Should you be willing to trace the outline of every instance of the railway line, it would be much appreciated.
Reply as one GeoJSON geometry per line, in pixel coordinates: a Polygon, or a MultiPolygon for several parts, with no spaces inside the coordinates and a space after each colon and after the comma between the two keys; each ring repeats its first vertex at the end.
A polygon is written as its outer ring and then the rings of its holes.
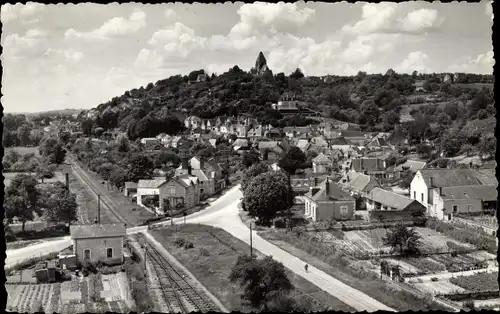
{"type": "MultiPolygon", "coordinates": [[[[117,222],[125,223],[127,227],[132,227],[136,225],[120,214],[118,210],[111,199],[102,191],[102,187],[97,185],[79,165],[77,165],[76,161],[68,156],[68,163],[71,168],[76,175],[85,183],[87,187],[96,197],[100,194],[101,204],[101,209],[105,208],[115,217],[117,222]]],[[[87,221],[88,219],[88,213],[87,215],[87,221]]]]}
{"type": "Polygon", "coordinates": [[[163,300],[170,313],[208,312],[213,311],[220,311],[220,309],[200,290],[190,284],[186,277],[176,269],[172,265],[168,260],[151,245],[147,241],[143,235],[138,235],[146,249],[146,258],[151,264],[156,277],[163,300]]]}

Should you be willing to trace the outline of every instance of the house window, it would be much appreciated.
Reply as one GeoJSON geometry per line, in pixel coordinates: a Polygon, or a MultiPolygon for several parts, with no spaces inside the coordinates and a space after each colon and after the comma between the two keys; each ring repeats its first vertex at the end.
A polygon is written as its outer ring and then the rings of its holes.
{"type": "Polygon", "coordinates": [[[170,195],[174,195],[176,194],[176,190],[174,186],[170,186],[172,187],[169,187],[169,193],[170,195]]]}
{"type": "Polygon", "coordinates": [[[84,252],[84,260],[89,260],[91,257],[91,250],[89,249],[85,249],[84,252]]]}
{"type": "Polygon", "coordinates": [[[453,213],[457,213],[458,211],[458,205],[453,205],[453,213]]]}
{"type": "Polygon", "coordinates": [[[425,194],[421,193],[421,201],[424,202],[424,195],[425,194]]]}
{"type": "Polygon", "coordinates": [[[413,199],[416,199],[416,193],[414,190],[413,195],[413,199]]]}
{"type": "Polygon", "coordinates": [[[342,216],[347,216],[348,212],[348,206],[342,206],[341,205],[340,210],[342,216]]]}
{"type": "Polygon", "coordinates": [[[468,212],[471,212],[472,210],[472,205],[468,205],[467,208],[468,208],[468,212]]]}
{"type": "Polygon", "coordinates": [[[107,248],[106,254],[107,256],[107,258],[113,258],[113,248],[107,248]]]}

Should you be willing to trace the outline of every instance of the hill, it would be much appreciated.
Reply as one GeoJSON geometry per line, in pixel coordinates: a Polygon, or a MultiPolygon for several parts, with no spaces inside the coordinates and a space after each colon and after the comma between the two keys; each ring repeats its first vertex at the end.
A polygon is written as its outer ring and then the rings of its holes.
{"type": "MultiPolygon", "coordinates": [[[[187,116],[192,115],[208,119],[220,116],[248,115],[256,118],[262,123],[280,127],[290,125],[306,125],[314,122],[306,117],[284,117],[277,111],[272,109],[272,104],[277,102],[284,93],[294,94],[306,107],[324,116],[348,122],[359,123],[365,131],[391,131],[400,121],[400,109],[409,103],[409,98],[415,96],[415,81],[425,81],[426,94],[440,98],[440,104],[459,100],[464,103],[472,100],[481,88],[481,93],[491,94],[490,90],[481,86],[492,81],[492,77],[487,75],[461,74],[459,80],[477,88],[462,88],[463,83],[457,84],[442,81],[446,74],[399,74],[389,69],[385,75],[360,72],[354,76],[305,77],[299,69],[287,76],[283,73],[273,74],[266,64],[265,57],[260,53],[256,62],[256,67],[250,73],[242,71],[237,65],[220,75],[203,76],[204,70],[194,71],[187,75],[177,75],[128,91],[92,109],[80,112],[79,119],[91,121],[95,127],[107,129],[118,128],[127,132],[131,138],[136,138],[140,134],[154,134],[161,130],[150,130],[146,122],[162,124],[162,119],[182,119],[187,116]]],[[[173,133],[180,130],[171,128],[162,132],[173,133]]],[[[492,108],[487,113],[491,115],[492,108]]]]}

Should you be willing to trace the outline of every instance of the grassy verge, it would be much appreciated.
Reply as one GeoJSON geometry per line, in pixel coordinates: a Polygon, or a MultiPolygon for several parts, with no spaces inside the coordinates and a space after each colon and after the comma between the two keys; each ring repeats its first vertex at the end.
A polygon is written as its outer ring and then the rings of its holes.
{"type": "Polygon", "coordinates": [[[26,247],[31,245],[36,244],[42,242],[39,240],[24,240],[26,241],[20,240],[22,241],[18,241],[10,242],[6,243],[6,249],[8,250],[12,250],[26,247]]]}
{"type": "MultiPolygon", "coordinates": [[[[182,264],[230,311],[256,311],[241,300],[241,290],[239,286],[228,279],[230,272],[238,257],[243,254],[249,254],[249,245],[233,237],[223,230],[207,226],[189,225],[179,226],[177,233],[175,228],[169,228],[151,231],[152,235],[182,264]],[[186,249],[177,247],[174,242],[181,238],[194,244],[194,248],[186,249]]],[[[341,311],[352,311],[352,308],[295,274],[287,272],[295,288],[293,297],[300,303],[310,305],[310,311],[319,311],[330,309],[341,311]]]]}
{"type": "Polygon", "coordinates": [[[303,239],[293,233],[287,233],[282,231],[271,230],[263,232],[258,232],[260,236],[289,253],[325,272],[333,277],[354,288],[361,291],[384,304],[399,311],[409,311],[446,309],[439,305],[429,300],[420,298],[404,290],[396,290],[391,288],[373,272],[354,265],[355,261],[351,260],[340,251],[334,251],[331,247],[323,246],[318,243],[313,243],[303,239]]]}
{"type": "Polygon", "coordinates": [[[8,267],[4,268],[5,274],[7,276],[12,274],[10,273],[20,270],[34,266],[40,261],[44,261],[56,259],[59,253],[58,252],[54,252],[49,254],[27,259],[11,267],[8,267]]]}

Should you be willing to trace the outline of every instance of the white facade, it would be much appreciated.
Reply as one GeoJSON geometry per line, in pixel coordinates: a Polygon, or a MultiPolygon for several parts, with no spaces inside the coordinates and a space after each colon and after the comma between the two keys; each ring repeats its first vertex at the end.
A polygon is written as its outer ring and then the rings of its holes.
{"type": "Polygon", "coordinates": [[[416,200],[422,204],[427,208],[426,214],[431,216],[431,208],[432,198],[429,202],[429,189],[419,170],[415,175],[410,185],[410,198],[416,200]]]}

